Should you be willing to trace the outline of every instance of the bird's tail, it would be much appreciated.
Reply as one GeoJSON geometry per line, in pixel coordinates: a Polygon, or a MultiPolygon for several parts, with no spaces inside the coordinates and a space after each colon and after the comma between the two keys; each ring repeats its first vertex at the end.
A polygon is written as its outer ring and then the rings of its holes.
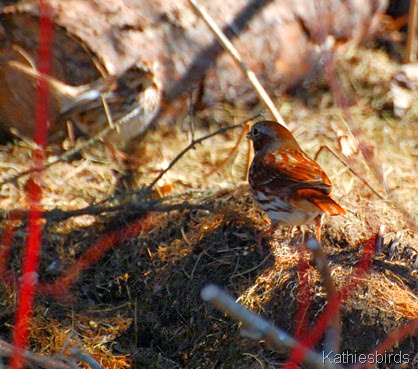
{"type": "Polygon", "coordinates": [[[316,206],[325,213],[331,215],[342,215],[346,213],[346,211],[332,199],[329,195],[313,189],[302,189],[297,191],[298,195],[302,197],[310,202],[316,206]]]}

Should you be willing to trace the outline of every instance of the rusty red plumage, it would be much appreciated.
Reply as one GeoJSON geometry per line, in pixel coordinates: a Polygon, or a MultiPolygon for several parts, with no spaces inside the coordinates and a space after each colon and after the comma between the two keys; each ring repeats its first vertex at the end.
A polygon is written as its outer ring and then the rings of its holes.
{"type": "Polygon", "coordinates": [[[250,168],[249,177],[249,183],[258,204],[267,214],[271,222],[271,228],[260,235],[258,241],[258,248],[261,249],[261,239],[265,234],[273,233],[279,225],[286,225],[291,226],[308,224],[314,221],[317,223],[317,237],[320,238],[320,223],[323,214],[335,215],[345,214],[345,210],[330,197],[332,183],[319,165],[302,150],[290,132],[278,123],[271,121],[262,121],[253,125],[247,137],[253,141],[255,156],[250,168]]]}

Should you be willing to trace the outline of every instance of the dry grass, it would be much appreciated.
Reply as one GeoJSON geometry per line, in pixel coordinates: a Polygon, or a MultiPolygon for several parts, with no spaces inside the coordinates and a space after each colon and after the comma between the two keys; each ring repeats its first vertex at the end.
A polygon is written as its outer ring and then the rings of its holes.
{"type": "MultiPolygon", "coordinates": [[[[297,238],[288,238],[288,229],[280,229],[270,243],[273,253],[262,259],[255,251],[255,235],[267,226],[267,219],[254,203],[245,180],[245,168],[248,145],[244,139],[234,157],[212,174],[207,175],[228,156],[240,133],[237,129],[216,137],[190,151],[158,184],[160,194],[178,194],[176,201],[215,202],[216,212],[188,211],[157,215],[160,224],[151,231],[118,245],[85,273],[72,289],[77,299],[70,305],[39,295],[31,328],[31,349],[48,354],[60,352],[70,331],[105,368],[252,367],[276,367],[283,357],[254,342],[239,337],[236,324],[204,305],[199,296],[200,289],[207,282],[218,283],[236,295],[243,304],[263,314],[288,331],[292,332],[298,283],[297,265],[298,261],[297,238]]],[[[388,331],[418,316],[417,273],[413,266],[418,254],[418,237],[407,226],[400,213],[386,200],[380,200],[331,155],[322,154],[318,160],[334,183],[334,196],[347,210],[347,216],[327,218],[324,227],[324,246],[331,262],[332,274],[338,287],[342,288],[355,267],[364,242],[383,224],[387,227],[384,246],[373,262],[370,275],[361,279],[354,294],[342,305],[343,349],[363,352],[371,349],[376,341],[383,340],[388,331]],[[389,248],[398,230],[400,238],[395,250],[389,248]]],[[[416,103],[403,119],[394,118],[390,110],[389,83],[398,66],[381,51],[364,49],[342,61],[340,73],[353,101],[350,112],[381,163],[386,183],[378,183],[358,157],[354,157],[356,168],[378,190],[393,190],[405,208],[417,219],[418,178],[416,145],[418,134],[414,128],[418,114],[416,103]]],[[[62,163],[48,169],[44,176],[43,205],[47,208],[77,209],[110,196],[121,184],[120,178],[125,170],[113,160],[112,155],[99,146],[84,152],[81,158],[71,163],[62,163]]],[[[323,144],[336,146],[335,127],[343,128],[340,114],[327,91],[309,90],[301,97],[289,96],[282,101],[280,111],[304,149],[311,155],[323,144]]],[[[115,220],[83,216],[68,221],[45,234],[40,274],[42,281],[53,280],[63,273],[115,220]]],[[[171,125],[159,127],[148,133],[131,155],[135,160],[132,186],[141,186],[150,182],[190,141],[188,116],[171,125]]],[[[230,106],[217,106],[196,115],[197,137],[225,125],[241,121],[258,110],[240,110],[230,106]]],[[[15,143],[0,149],[1,179],[28,168],[31,158],[29,145],[15,143]]],[[[24,180],[16,184],[7,184],[0,189],[0,207],[7,210],[26,206],[24,180]]],[[[1,285],[1,321],[6,324],[3,335],[10,338],[16,297],[12,289],[1,285]]],[[[310,315],[312,322],[323,309],[326,297],[316,269],[309,268],[312,300],[310,315]]],[[[16,235],[9,267],[18,273],[25,234],[20,230],[16,235]]],[[[411,340],[399,346],[407,353],[417,349],[411,340]]],[[[127,222],[122,213],[117,222],[127,222]]]]}

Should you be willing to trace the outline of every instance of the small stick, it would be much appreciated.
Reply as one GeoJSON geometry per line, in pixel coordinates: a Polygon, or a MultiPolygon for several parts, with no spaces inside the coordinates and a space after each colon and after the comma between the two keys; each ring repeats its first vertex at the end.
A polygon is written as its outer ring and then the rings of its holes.
{"type": "Polygon", "coordinates": [[[66,123],[67,133],[70,145],[70,147],[74,147],[75,143],[75,137],[74,128],[72,122],[69,120],[67,120],[66,123]]]}
{"type": "MultiPolygon", "coordinates": [[[[212,204],[193,204],[186,201],[176,204],[160,204],[163,199],[144,202],[139,201],[126,204],[112,206],[90,205],[80,209],[64,211],[57,208],[50,211],[43,212],[42,217],[47,220],[48,224],[65,220],[72,217],[83,215],[97,215],[117,213],[123,213],[124,215],[139,214],[142,212],[165,212],[189,210],[200,210],[213,211],[214,208],[212,204]]],[[[9,211],[6,213],[0,212],[0,217],[5,218],[10,216],[23,218],[24,216],[28,216],[30,210],[22,209],[24,210],[20,210],[9,211]]]]}
{"type": "MultiPolygon", "coordinates": [[[[328,258],[321,245],[316,238],[309,238],[306,243],[306,247],[313,252],[315,264],[322,277],[327,296],[327,301],[334,301],[338,298],[338,293],[330,271],[328,258]]],[[[341,338],[341,319],[339,309],[336,312],[334,317],[330,321],[326,333],[324,346],[325,352],[338,353],[340,348],[341,338]]]]}
{"type": "Polygon", "coordinates": [[[418,26],[417,17],[417,9],[418,9],[416,0],[410,0],[409,6],[408,21],[408,28],[406,48],[405,63],[413,63],[416,59],[416,42],[417,24],[418,26]]]}
{"type": "MultiPolygon", "coordinates": [[[[203,141],[208,139],[219,134],[227,132],[229,130],[241,127],[250,121],[261,115],[259,113],[249,118],[243,122],[235,125],[225,127],[218,130],[193,141],[174,158],[170,163],[167,168],[161,171],[157,176],[145,190],[145,194],[149,193],[153,186],[179,161],[185,154],[203,141]]],[[[144,190],[140,190],[141,194],[144,190]]]]}
{"type": "MultiPolygon", "coordinates": [[[[364,363],[357,363],[347,368],[350,369],[372,368],[375,362],[379,354],[385,355],[385,353],[391,350],[391,348],[398,344],[408,336],[412,336],[418,332],[418,318],[417,318],[410,321],[405,325],[401,328],[395,329],[387,335],[386,339],[380,344],[372,349],[369,354],[366,354],[369,359],[371,355],[373,359],[368,360],[368,362],[364,363]]],[[[413,361],[414,359],[411,354],[410,359],[413,368],[413,361]]]]}
{"type": "Polygon", "coordinates": [[[215,36],[224,49],[230,54],[250,83],[261,100],[265,105],[271,114],[278,123],[287,128],[286,124],[273,102],[257,78],[254,72],[247,67],[242,58],[236,49],[226,36],[207,12],[194,0],[189,0],[190,5],[192,6],[198,16],[203,19],[203,20],[215,36]]]}
{"type": "Polygon", "coordinates": [[[382,252],[382,248],[384,243],[384,236],[386,228],[385,225],[382,224],[379,229],[378,235],[376,239],[375,248],[375,254],[378,254],[382,252]]]}
{"type": "Polygon", "coordinates": [[[14,176],[7,178],[0,183],[0,187],[5,184],[15,182],[22,177],[34,173],[43,171],[60,162],[68,161],[71,157],[78,153],[82,150],[92,145],[106,136],[110,132],[115,129],[116,129],[127,121],[134,117],[137,113],[136,109],[114,122],[113,127],[109,125],[104,129],[86,141],[82,144],[75,148],[65,152],[59,156],[55,158],[46,164],[38,168],[32,168],[28,170],[22,172],[14,176]]]}
{"type": "MultiPolygon", "coordinates": [[[[28,137],[26,137],[17,129],[13,127],[12,126],[9,130],[11,134],[19,139],[24,143],[32,150],[39,150],[40,148],[33,140],[28,137]]],[[[24,145],[19,145],[22,146],[24,145]]]]}
{"type": "Polygon", "coordinates": [[[82,351],[77,347],[73,346],[70,350],[71,355],[72,355],[77,359],[86,364],[91,368],[94,369],[103,369],[95,359],[90,355],[82,351]]]}
{"type": "Polygon", "coordinates": [[[361,180],[373,193],[381,199],[384,200],[383,196],[376,191],[364,178],[353,169],[349,163],[345,160],[334,150],[328,146],[323,144],[317,152],[314,157],[314,160],[317,160],[318,157],[321,152],[325,149],[327,150],[335,157],[344,165],[349,169],[351,173],[361,180]]]}
{"type": "Polygon", "coordinates": [[[28,350],[23,350],[16,348],[12,345],[0,339],[0,356],[11,357],[16,353],[16,350],[20,350],[22,355],[24,359],[30,362],[38,365],[48,369],[73,369],[71,366],[59,360],[49,357],[34,353],[28,350]]]}
{"type": "Polygon", "coordinates": [[[101,94],[101,98],[104,110],[105,113],[109,124],[110,128],[114,129],[114,125],[113,120],[111,115],[110,110],[108,105],[104,94],[101,94]]]}
{"type": "MultiPolygon", "coordinates": [[[[347,97],[342,89],[338,75],[336,71],[334,54],[333,56],[329,50],[325,50],[323,56],[324,62],[323,69],[328,82],[336,104],[341,110],[345,119],[342,120],[346,128],[348,133],[359,150],[366,164],[370,170],[379,181],[379,182],[384,183],[382,172],[380,168],[377,165],[373,156],[368,153],[363,144],[360,143],[358,137],[362,134],[358,128],[355,135],[353,130],[354,124],[353,119],[347,107],[347,97]]],[[[403,216],[408,225],[411,229],[418,230],[418,228],[412,216],[399,201],[397,197],[392,191],[388,191],[388,196],[392,203],[403,216]]]]}
{"type": "Polygon", "coordinates": [[[195,131],[194,118],[194,114],[193,97],[194,89],[193,87],[190,93],[189,112],[190,125],[191,135],[191,141],[192,143],[195,139],[195,131]]]}
{"type": "Polygon", "coordinates": [[[341,366],[334,364],[330,361],[324,360],[321,354],[317,353],[302,345],[291,336],[284,331],[274,326],[266,320],[257,315],[236,302],[230,295],[217,286],[212,284],[204,287],[201,292],[201,297],[206,301],[208,301],[221,311],[228,314],[234,319],[242,322],[247,332],[251,333],[252,338],[260,340],[264,340],[271,344],[274,348],[281,351],[284,347],[288,351],[298,348],[303,350],[305,354],[303,360],[305,364],[311,367],[319,369],[334,369],[341,368],[341,366]]]}

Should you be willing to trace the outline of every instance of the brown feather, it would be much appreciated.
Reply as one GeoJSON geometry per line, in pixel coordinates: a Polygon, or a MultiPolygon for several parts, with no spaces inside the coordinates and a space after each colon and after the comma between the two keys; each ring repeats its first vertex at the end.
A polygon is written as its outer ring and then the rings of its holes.
{"type": "Polygon", "coordinates": [[[340,206],[328,195],[316,190],[312,189],[301,189],[296,191],[297,195],[307,200],[316,206],[325,213],[332,215],[338,215],[346,213],[344,209],[340,206]]]}

